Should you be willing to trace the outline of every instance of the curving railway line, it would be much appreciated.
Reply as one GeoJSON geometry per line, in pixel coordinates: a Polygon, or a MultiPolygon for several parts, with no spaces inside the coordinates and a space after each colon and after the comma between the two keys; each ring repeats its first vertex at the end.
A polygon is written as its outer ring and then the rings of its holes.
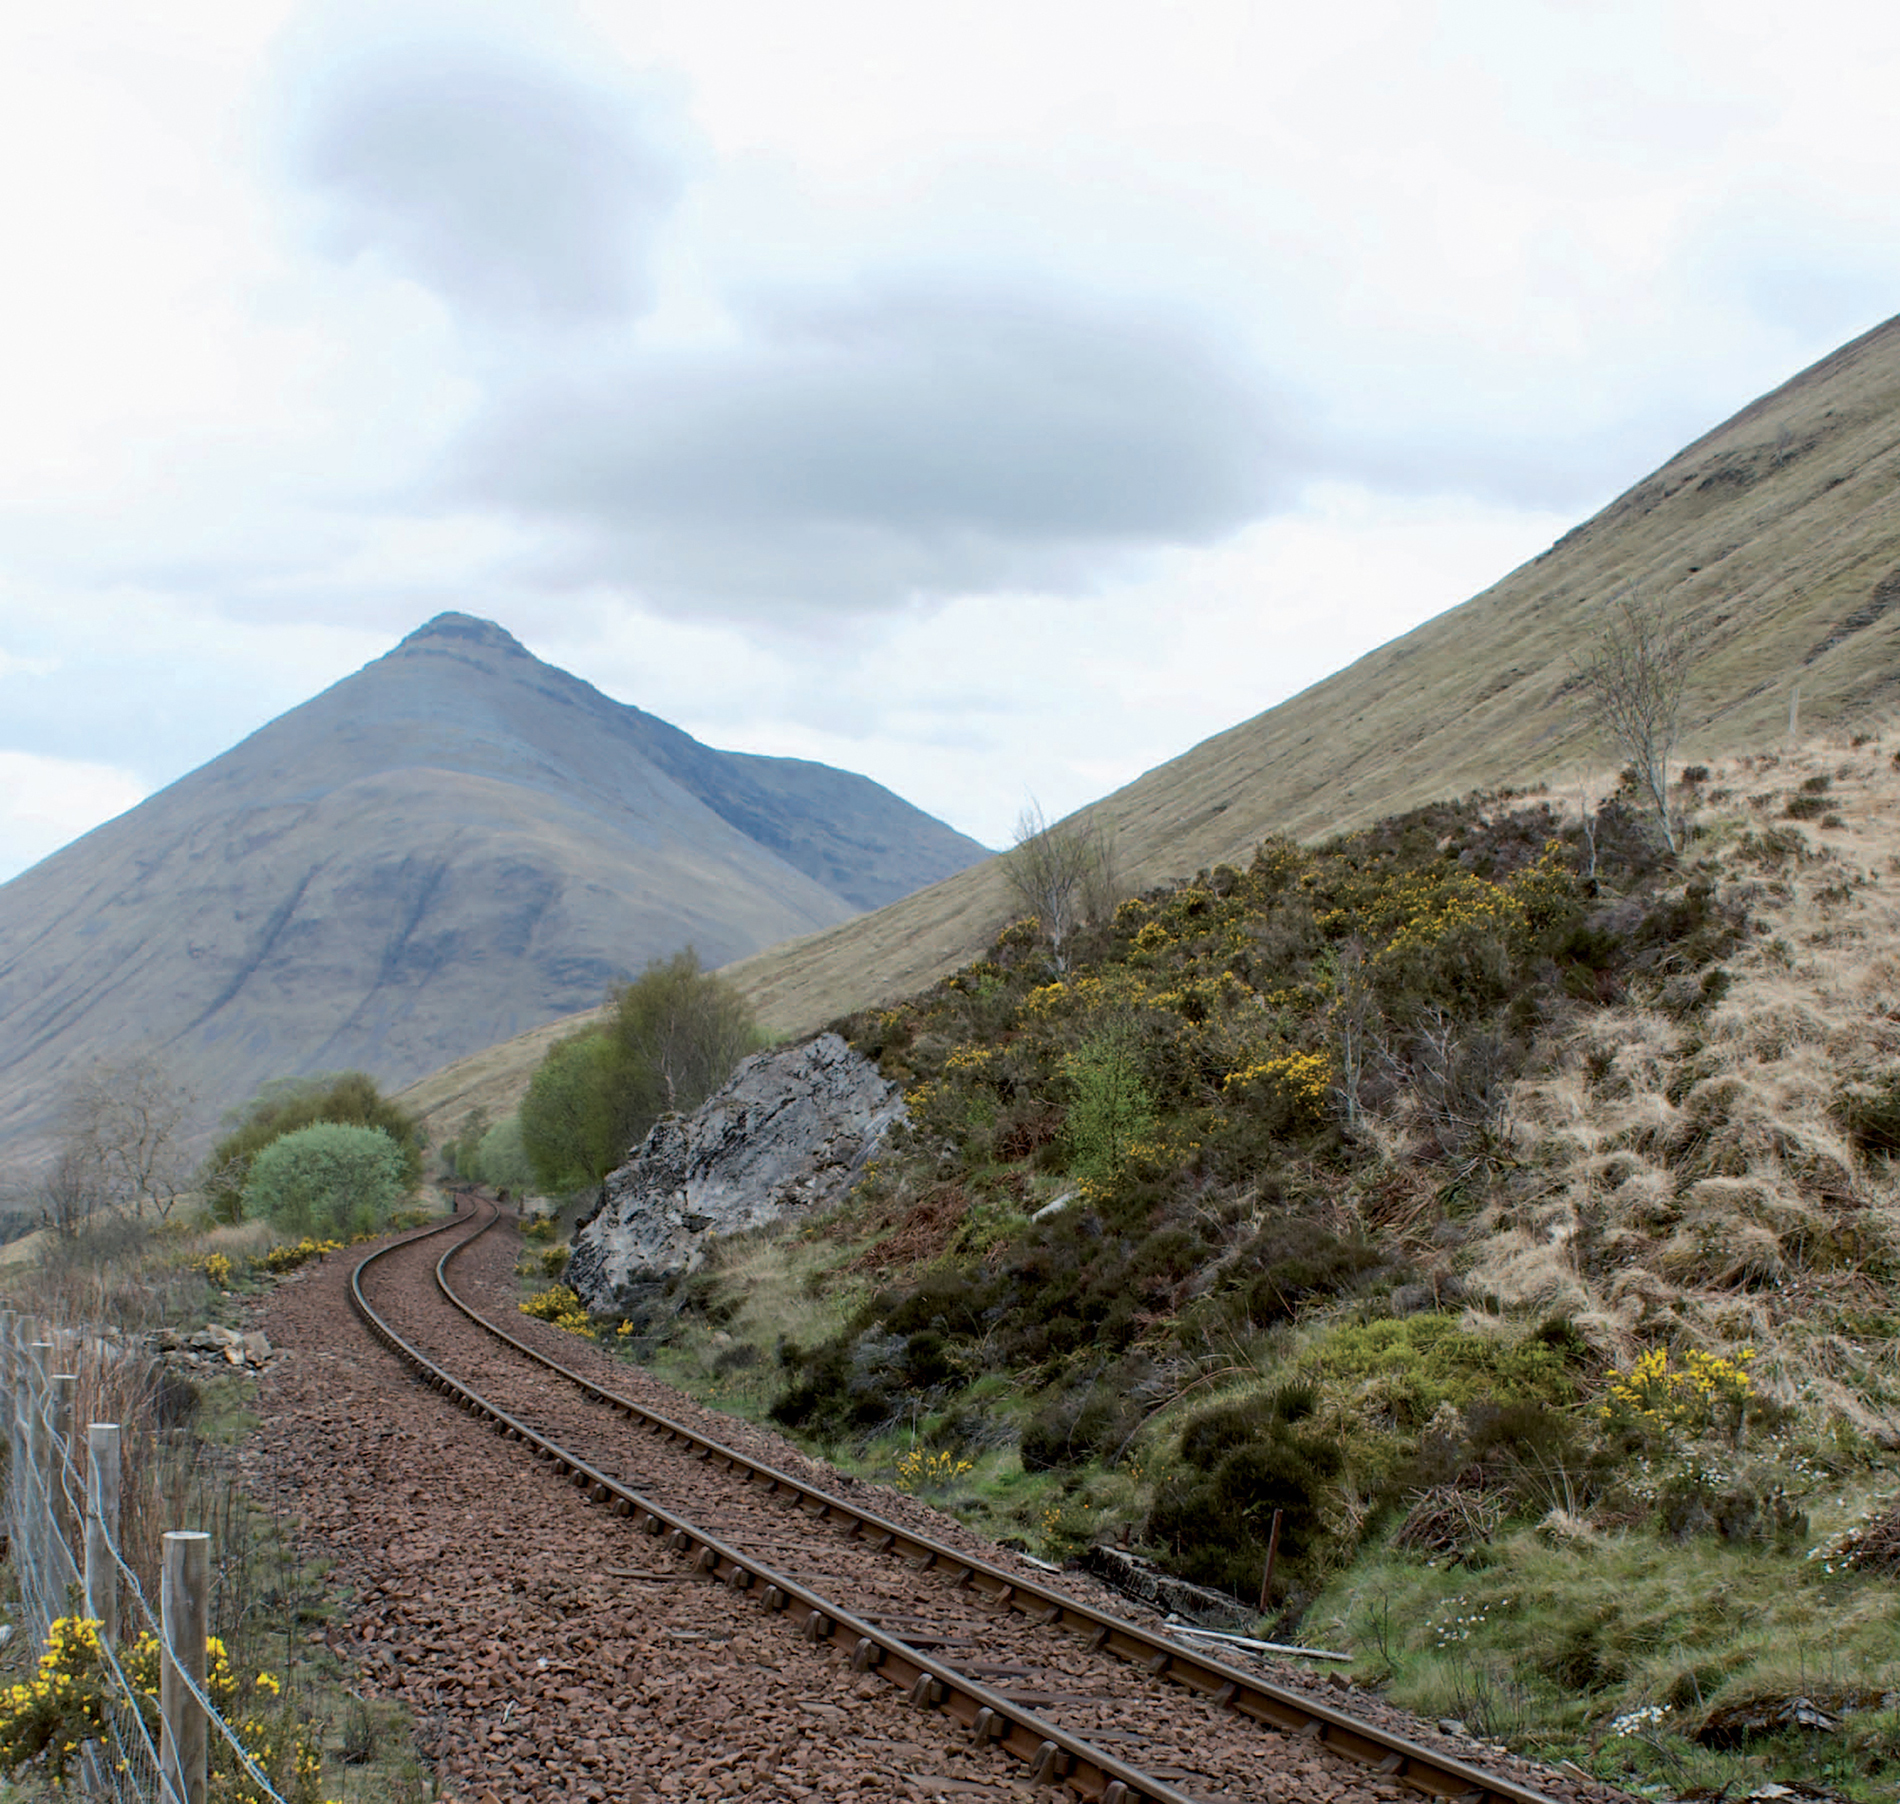
{"type": "Polygon", "coordinates": [[[1546,1804],[1577,1789],[1481,1766],[1173,1640],[1164,1630],[1112,1615],[1023,1572],[988,1562],[711,1438],[558,1361],[484,1315],[456,1286],[456,1265],[499,1219],[494,1205],[478,1201],[474,1210],[365,1256],[350,1275],[350,1300],[370,1331],[443,1398],[530,1452],[551,1476],[637,1527],[690,1572],[730,1593],[732,1621],[759,1635],[793,1626],[807,1641],[830,1645],[855,1672],[897,1688],[917,1710],[941,1713],[953,1733],[1015,1756],[1027,1781],[1105,1804],[1217,1804],[1267,1798],[1454,1799],[1463,1804],[1546,1804]]]}

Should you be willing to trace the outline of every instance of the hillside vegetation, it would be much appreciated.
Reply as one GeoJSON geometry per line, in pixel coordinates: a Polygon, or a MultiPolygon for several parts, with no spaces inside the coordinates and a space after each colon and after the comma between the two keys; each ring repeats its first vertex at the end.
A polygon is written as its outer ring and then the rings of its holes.
{"type": "MultiPolygon", "coordinates": [[[[1578,695],[1574,658],[1591,643],[1617,597],[1632,592],[1671,611],[1693,635],[1698,657],[1684,715],[1690,757],[1784,744],[1795,688],[1804,729],[1877,727],[1900,694],[1900,433],[1900,320],[1876,329],[1737,413],[1504,580],[1308,689],[1161,765],[1086,811],[1114,835],[1123,880],[1132,892],[1223,861],[1244,866],[1261,840],[1279,834],[1310,842],[1467,789],[1542,786],[1570,801],[1604,757],[1578,695]]],[[[776,945],[726,967],[768,1031],[798,1036],[843,1013],[907,997],[976,957],[1011,916],[1009,884],[991,859],[868,915],[776,945]]],[[[404,1101],[426,1115],[479,1103],[494,1114],[513,1106],[550,1037],[542,1034],[436,1074],[404,1101]]]]}
{"type": "Polygon", "coordinates": [[[1853,1796],[1900,1771],[1900,1505],[1900,1017],[1896,759],[1870,741],[1690,770],[1675,795],[1694,831],[1681,859],[1661,858],[1618,797],[1584,817],[1549,796],[1498,793],[1419,808],[1306,849],[1285,838],[1124,903],[1055,969],[1034,923],[1020,922],[935,988],[838,1024],[908,1090],[914,1125],[833,1217],[786,1240],[738,1242],[616,1337],[665,1368],[1055,1558],[1117,1536],[1314,1643],[1344,1643],[1400,1700],[1613,1774],[1647,1771],[1674,1787],[1827,1773],[1853,1796]],[[1283,1520],[1270,1595],[1260,1596],[1274,1512],[1283,1520]]]}

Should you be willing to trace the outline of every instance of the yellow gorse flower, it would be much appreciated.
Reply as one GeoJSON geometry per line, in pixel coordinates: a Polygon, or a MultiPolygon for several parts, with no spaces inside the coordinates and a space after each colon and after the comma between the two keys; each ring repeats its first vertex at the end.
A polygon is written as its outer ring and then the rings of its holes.
{"type": "Polygon", "coordinates": [[[1748,1367],[1755,1357],[1755,1349],[1748,1345],[1731,1358],[1691,1348],[1672,1366],[1668,1349],[1657,1347],[1640,1356],[1627,1372],[1615,1369],[1609,1374],[1608,1395],[1600,1410],[1605,1420],[1628,1417],[1652,1428],[1698,1430],[1709,1427],[1718,1415],[1738,1416],[1754,1392],[1748,1367]]]}
{"type": "Polygon", "coordinates": [[[574,1290],[563,1284],[556,1284],[518,1304],[520,1312],[570,1333],[591,1339],[595,1337],[594,1329],[585,1306],[574,1290]]]}

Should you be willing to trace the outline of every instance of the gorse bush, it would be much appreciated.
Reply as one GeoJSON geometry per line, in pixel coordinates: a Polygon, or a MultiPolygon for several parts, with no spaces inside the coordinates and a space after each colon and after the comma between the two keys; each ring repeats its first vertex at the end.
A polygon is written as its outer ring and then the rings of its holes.
{"type": "Polygon", "coordinates": [[[520,1312],[574,1334],[587,1338],[595,1338],[594,1329],[586,1307],[573,1289],[563,1284],[556,1284],[529,1297],[518,1305],[520,1312]]]}
{"type": "MultiPolygon", "coordinates": [[[[55,1619],[33,1677],[0,1690],[0,1771],[16,1775],[28,1767],[44,1775],[56,1791],[66,1789],[83,1744],[106,1737],[111,1703],[121,1694],[99,1641],[100,1622],[75,1616],[55,1619]]],[[[322,1763],[317,1727],[284,1706],[282,1682],[269,1670],[242,1672],[235,1667],[222,1639],[211,1635],[207,1647],[206,1694],[259,1771],[289,1804],[319,1804],[322,1763]]],[[[148,1735],[158,1738],[161,1653],[156,1638],[145,1632],[119,1656],[148,1735]]],[[[223,1736],[209,1737],[208,1799],[214,1804],[258,1804],[260,1790],[223,1736]]]]}
{"type": "Polygon", "coordinates": [[[1738,1437],[1749,1401],[1755,1392],[1748,1368],[1756,1355],[1753,1347],[1743,1347],[1733,1359],[1690,1347],[1676,1364],[1666,1348],[1655,1347],[1639,1357],[1627,1371],[1611,1371],[1602,1409],[1606,1422],[1628,1422],[1655,1431],[1705,1432],[1719,1427],[1732,1438],[1738,1437]]]}
{"type": "Polygon", "coordinates": [[[283,1244],[270,1249],[253,1262],[260,1269],[276,1275],[281,1275],[295,1270],[310,1262],[342,1247],[343,1241],[333,1239],[323,1240],[307,1235],[295,1242],[283,1244]]]}

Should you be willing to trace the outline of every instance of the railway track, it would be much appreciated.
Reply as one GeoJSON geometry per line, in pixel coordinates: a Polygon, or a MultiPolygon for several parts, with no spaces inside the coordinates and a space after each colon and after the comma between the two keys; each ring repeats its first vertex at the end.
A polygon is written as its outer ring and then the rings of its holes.
{"type": "Polygon", "coordinates": [[[371,1332],[444,1398],[532,1452],[547,1470],[605,1510],[631,1519],[705,1581],[732,1592],[735,1620],[788,1616],[809,1641],[832,1644],[856,1671],[898,1687],[916,1707],[942,1712],[967,1735],[1017,1757],[1030,1781],[1108,1804],[1218,1804],[1263,1798],[1398,1799],[1422,1795],[1474,1804],[1551,1804],[1551,1794],[1519,1777],[1482,1767],[1183,1645],[1164,1633],[1096,1608],[1032,1576],[988,1562],[723,1443],[560,1362],[490,1320],[452,1283],[452,1267],[493,1227],[499,1212],[484,1202],[474,1211],[366,1256],[351,1274],[351,1300],[371,1332]]]}

